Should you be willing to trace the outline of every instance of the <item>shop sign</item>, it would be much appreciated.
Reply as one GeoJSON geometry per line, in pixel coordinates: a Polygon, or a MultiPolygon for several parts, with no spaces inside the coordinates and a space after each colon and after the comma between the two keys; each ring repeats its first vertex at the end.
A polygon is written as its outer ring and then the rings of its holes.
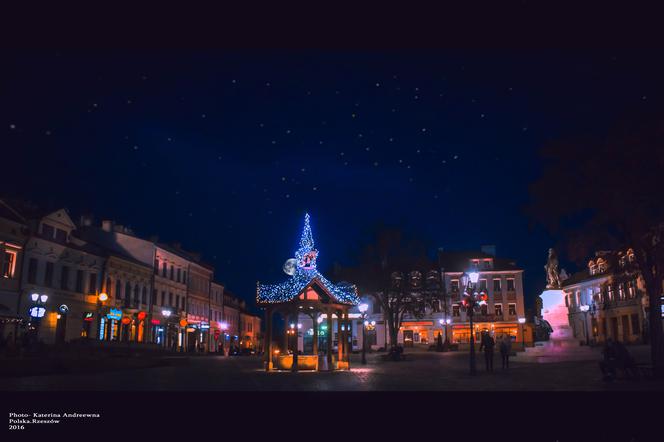
{"type": "Polygon", "coordinates": [[[210,327],[209,323],[203,322],[200,324],[200,328],[203,329],[209,329],[210,327]]]}
{"type": "Polygon", "coordinates": [[[152,325],[160,325],[160,320],[156,319],[152,319],[151,322],[152,325]]]}
{"type": "Polygon", "coordinates": [[[83,320],[88,322],[93,321],[94,315],[94,313],[92,312],[84,312],[83,320]]]}
{"type": "Polygon", "coordinates": [[[107,318],[113,320],[120,320],[122,317],[122,311],[119,309],[111,309],[107,315],[107,318]]]}

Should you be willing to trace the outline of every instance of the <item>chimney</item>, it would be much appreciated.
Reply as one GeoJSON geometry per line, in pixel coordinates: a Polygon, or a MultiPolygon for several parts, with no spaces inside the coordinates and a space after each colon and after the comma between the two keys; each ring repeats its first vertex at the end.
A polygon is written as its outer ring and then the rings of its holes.
{"type": "Polygon", "coordinates": [[[496,255],[496,246],[494,245],[482,245],[481,247],[481,251],[484,253],[495,257],[496,255]]]}
{"type": "Polygon", "coordinates": [[[112,232],[114,224],[112,220],[103,220],[102,223],[102,230],[108,232],[112,232]]]}

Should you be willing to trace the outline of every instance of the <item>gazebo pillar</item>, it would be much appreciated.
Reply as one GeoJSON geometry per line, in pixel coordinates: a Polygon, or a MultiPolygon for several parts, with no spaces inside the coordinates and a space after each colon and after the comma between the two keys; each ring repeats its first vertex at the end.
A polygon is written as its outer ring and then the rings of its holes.
{"type": "Polygon", "coordinates": [[[328,324],[327,331],[328,329],[327,338],[327,362],[328,370],[333,371],[332,358],[332,354],[333,348],[332,341],[333,333],[332,310],[328,308],[326,312],[327,318],[327,326],[328,324]]]}
{"type": "Polygon", "coordinates": [[[350,322],[348,309],[344,313],[345,321],[345,325],[344,348],[344,359],[347,365],[347,368],[350,369],[350,359],[349,355],[352,350],[352,337],[351,322],[350,322]],[[350,342],[348,341],[350,337],[350,342]]]}
{"type": "Polygon", "coordinates": [[[289,322],[288,313],[282,311],[281,315],[284,321],[284,340],[282,352],[284,356],[288,354],[289,346],[289,322]]]}
{"type": "Polygon", "coordinates": [[[273,314],[272,310],[269,306],[266,310],[266,341],[264,345],[266,349],[266,371],[270,371],[273,369],[272,354],[272,314],[273,314]]]}
{"type": "Polygon", "coordinates": [[[316,370],[318,370],[318,323],[317,321],[319,313],[315,311],[315,313],[311,315],[313,324],[313,354],[315,355],[316,359],[316,370]]]}
{"type": "Polygon", "coordinates": [[[344,365],[343,350],[344,347],[343,342],[343,333],[342,328],[343,318],[343,314],[340,309],[337,313],[337,327],[338,355],[337,362],[338,360],[337,368],[340,369],[344,365]]]}
{"type": "Polygon", "coordinates": [[[297,326],[293,329],[294,333],[295,343],[295,347],[293,353],[292,371],[297,373],[298,369],[298,363],[299,341],[299,333],[297,325],[299,318],[297,310],[295,310],[294,317],[294,322],[297,326]]]}

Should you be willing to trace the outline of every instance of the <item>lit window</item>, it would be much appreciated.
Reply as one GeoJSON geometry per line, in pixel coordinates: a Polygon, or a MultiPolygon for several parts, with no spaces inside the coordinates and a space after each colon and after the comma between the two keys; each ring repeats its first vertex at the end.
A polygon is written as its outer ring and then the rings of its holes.
{"type": "Polygon", "coordinates": [[[516,316],[517,314],[516,309],[516,305],[515,303],[511,303],[509,304],[508,305],[508,314],[511,316],[516,316]]]}
{"type": "Polygon", "coordinates": [[[451,291],[454,292],[454,293],[459,291],[459,280],[455,279],[453,280],[451,280],[451,291]]]}
{"type": "Polygon", "coordinates": [[[460,316],[460,308],[458,304],[455,304],[452,306],[453,310],[453,316],[458,317],[460,316]]]}
{"type": "Polygon", "coordinates": [[[2,276],[5,278],[12,278],[15,273],[16,257],[16,253],[11,251],[4,251],[4,258],[2,262],[2,276]]]}
{"type": "Polygon", "coordinates": [[[499,317],[503,317],[503,313],[502,304],[496,304],[494,305],[495,311],[495,315],[499,317]]]}
{"type": "Polygon", "coordinates": [[[515,291],[515,282],[514,278],[508,278],[507,281],[507,291],[515,291]]]}

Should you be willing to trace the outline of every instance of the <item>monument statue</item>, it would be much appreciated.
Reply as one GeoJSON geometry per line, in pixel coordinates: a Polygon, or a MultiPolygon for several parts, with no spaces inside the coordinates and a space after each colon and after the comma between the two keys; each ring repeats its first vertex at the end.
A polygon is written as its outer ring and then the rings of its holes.
{"type": "Polygon", "coordinates": [[[546,289],[560,289],[560,280],[558,266],[559,265],[557,256],[555,250],[550,247],[549,251],[547,264],[544,267],[546,272],[547,278],[547,282],[546,289]]]}

